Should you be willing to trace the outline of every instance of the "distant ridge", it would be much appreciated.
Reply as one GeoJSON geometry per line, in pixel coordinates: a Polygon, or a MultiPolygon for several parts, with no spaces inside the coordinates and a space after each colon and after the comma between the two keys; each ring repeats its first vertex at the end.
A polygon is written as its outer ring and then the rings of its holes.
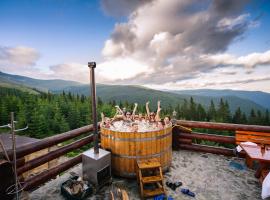
{"type": "MultiPolygon", "coordinates": [[[[266,107],[258,104],[255,100],[250,100],[251,97],[248,98],[244,96],[240,97],[236,95],[237,91],[229,93],[224,92],[224,90],[195,90],[173,91],[161,91],[148,88],[142,86],[126,85],[113,85],[97,84],[97,94],[102,100],[107,102],[115,100],[116,102],[125,101],[142,104],[149,100],[151,102],[150,106],[153,108],[156,107],[156,102],[161,99],[163,107],[174,106],[184,103],[184,99],[189,100],[192,96],[196,102],[199,103],[206,107],[210,105],[212,99],[217,106],[221,98],[222,98],[229,103],[232,112],[234,112],[239,106],[243,112],[249,113],[252,108],[256,110],[265,111],[266,107]]],[[[74,94],[83,94],[88,96],[90,93],[89,85],[72,81],[58,80],[45,80],[33,79],[28,77],[8,74],[0,72],[0,85],[9,84],[9,87],[19,87],[21,86],[28,89],[35,88],[44,91],[48,91],[55,93],[70,92],[74,94]]],[[[254,94],[263,93],[266,99],[270,96],[268,93],[258,92],[254,92],[254,94]]],[[[252,93],[247,91],[252,97],[252,93]]],[[[242,92],[246,92],[246,91],[239,91],[242,92]]]]}
{"type": "Polygon", "coordinates": [[[260,91],[249,91],[233,90],[225,89],[227,90],[222,90],[204,89],[201,89],[197,90],[184,90],[170,91],[177,94],[191,95],[202,96],[215,97],[234,96],[241,98],[246,99],[253,101],[258,104],[266,108],[270,109],[270,93],[268,93],[260,91]]]}
{"type": "Polygon", "coordinates": [[[4,73],[0,71],[0,81],[2,80],[8,82],[18,84],[29,87],[38,89],[43,91],[60,90],[65,87],[68,86],[77,86],[82,85],[81,83],[73,81],[59,80],[61,79],[46,80],[36,79],[18,75],[15,75],[4,73]]]}

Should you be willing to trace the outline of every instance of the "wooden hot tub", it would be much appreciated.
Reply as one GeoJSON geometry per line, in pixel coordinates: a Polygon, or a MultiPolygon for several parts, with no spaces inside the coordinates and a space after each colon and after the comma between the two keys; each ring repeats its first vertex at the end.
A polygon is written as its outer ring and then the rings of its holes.
{"type": "Polygon", "coordinates": [[[111,151],[112,157],[112,170],[114,174],[124,177],[129,177],[131,178],[136,177],[136,160],[141,160],[151,158],[155,158],[159,160],[164,172],[168,169],[171,164],[172,156],[172,126],[161,130],[145,132],[119,132],[104,128],[101,127],[101,144],[102,148],[111,151]]]}

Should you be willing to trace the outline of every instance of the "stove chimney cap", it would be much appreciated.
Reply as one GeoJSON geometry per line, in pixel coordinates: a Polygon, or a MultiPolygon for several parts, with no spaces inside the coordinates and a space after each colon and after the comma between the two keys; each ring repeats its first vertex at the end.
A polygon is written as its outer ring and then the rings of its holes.
{"type": "Polygon", "coordinates": [[[88,62],[88,67],[91,68],[96,68],[96,62],[88,62]]]}

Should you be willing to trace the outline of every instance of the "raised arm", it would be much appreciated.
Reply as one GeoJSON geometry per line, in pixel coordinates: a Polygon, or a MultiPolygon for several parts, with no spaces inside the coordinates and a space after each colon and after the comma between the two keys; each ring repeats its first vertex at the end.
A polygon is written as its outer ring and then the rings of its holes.
{"type": "Polygon", "coordinates": [[[105,117],[103,112],[101,112],[101,125],[104,125],[105,123],[105,117]]]}
{"type": "Polygon", "coordinates": [[[160,117],[160,113],[161,109],[160,105],[160,101],[158,101],[157,104],[157,112],[155,118],[156,121],[160,121],[161,120],[160,117]]]}
{"type": "Polygon", "coordinates": [[[136,103],[135,102],[134,107],[132,114],[132,117],[134,117],[137,109],[138,104],[136,103]]]}
{"type": "Polygon", "coordinates": [[[149,102],[150,101],[146,102],[146,110],[148,118],[150,118],[150,113],[149,106],[149,102]]]}
{"type": "Polygon", "coordinates": [[[124,113],[118,105],[115,106],[117,113],[116,111],[116,115],[121,114],[119,115],[124,115],[124,113]]]}

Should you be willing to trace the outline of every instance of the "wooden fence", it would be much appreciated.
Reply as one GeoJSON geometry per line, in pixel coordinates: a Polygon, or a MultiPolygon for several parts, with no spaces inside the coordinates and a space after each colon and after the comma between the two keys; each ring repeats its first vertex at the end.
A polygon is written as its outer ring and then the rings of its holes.
{"type": "Polygon", "coordinates": [[[229,156],[234,156],[233,149],[229,148],[211,146],[198,144],[194,141],[197,140],[210,141],[218,143],[227,144],[232,144],[236,145],[235,136],[226,136],[222,135],[214,134],[199,133],[194,131],[188,132],[182,130],[181,126],[186,127],[193,129],[197,128],[202,129],[207,129],[219,131],[232,131],[234,132],[238,130],[245,131],[250,131],[259,132],[270,133],[270,126],[247,125],[222,123],[208,122],[189,121],[181,120],[177,120],[176,125],[173,131],[174,135],[173,141],[174,147],[182,149],[203,152],[218,154],[229,156]]]}
{"type": "MultiPolygon", "coordinates": [[[[27,171],[32,169],[52,160],[64,155],[69,152],[89,144],[93,141],[93,135],[89,135],[74,142],[57,149],[39,157],[33,159],[29,161],[25,162],[23,157],[35,152],[58,144],[77,137],[81,136],[86,133],[89,133],[93,131],[93,125],[89,125],[60,134],[40,140],[40,141],[30,145],[21,147],[17,149],[17,163],[18,167],[17,172],[20,175],[27,171]]],[[[196,144],[193,140],[203,140],[226,144],[235,144],[235,136],[227,136],[212,134],[200,133],[193,131],[189,132],[183,132],[177,125],[173,129],[174,139],[173,144],[176,148],[210,153],[226,155],[227,156],[233,156],[233,149],[196,144]]],[[[238,130],[251,131],[270,133],[270,127],[268,126],[245,125],[208,122],[187,121],[181,120],[177,120],[175,124],[193,129],[195,128],[206,129],[213,129],[219,131],[221,130],[234,131],[238,130]]],[[[25,190],[32,190],[41,185],[77,164],[82,162],[82,157],[79,155],[69,160],[43,172],[35,176],[27,178],[24,182],[24,186],[25,190]]],[[[12,159],[12,152],[9,150],[8,154],[12,159]]]]}

